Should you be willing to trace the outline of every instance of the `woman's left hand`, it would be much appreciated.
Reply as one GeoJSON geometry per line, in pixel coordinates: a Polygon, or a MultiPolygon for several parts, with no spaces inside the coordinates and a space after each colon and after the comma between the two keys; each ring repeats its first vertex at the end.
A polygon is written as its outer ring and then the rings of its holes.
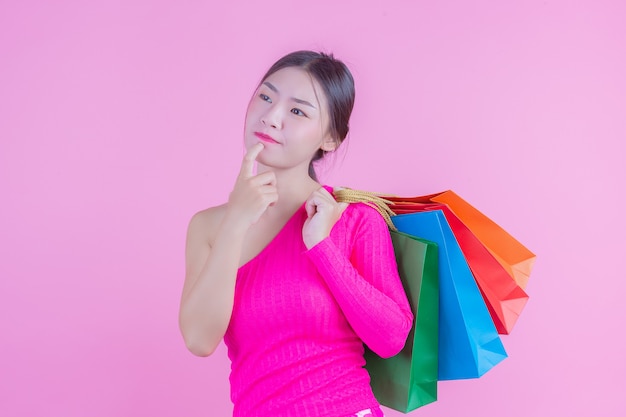
{"type": "Polygon", "coordinates": [[[320,187],[319,189],[312,193],[305,203],[305,207],[308,217],[304,224],[302,233],[304,242],[308,250],[329,236],[332,229],[336,222],[340,219],[343,212],[349,204],[336,202],[332,195],[325,188],[320,187]]]}

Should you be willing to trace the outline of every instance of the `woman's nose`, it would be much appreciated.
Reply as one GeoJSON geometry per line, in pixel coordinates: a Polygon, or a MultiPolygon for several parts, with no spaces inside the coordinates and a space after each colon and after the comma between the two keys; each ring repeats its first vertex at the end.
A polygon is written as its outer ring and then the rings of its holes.
{"type": "Polygon", "coordinates": [[[273,106],[272,108],[268,109],[268,111],[262,116],[261,120],[264,125],[276,129],[282,129],[282,120],[278,106],[273,106]]]}

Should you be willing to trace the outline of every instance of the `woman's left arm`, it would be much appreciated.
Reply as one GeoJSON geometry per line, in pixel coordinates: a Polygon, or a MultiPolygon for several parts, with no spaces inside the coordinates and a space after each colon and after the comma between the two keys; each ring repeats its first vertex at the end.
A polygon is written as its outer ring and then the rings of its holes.
{"type": "Polygon", "coordinates": [[[399,277],[394,252],[388,227],[382,217],[374,210],[365,206],[351,208],[360,211],[359,219],[355,219],[354,246],[349,258],[336,245],[332,238],[325,238],[309,248],[307,255],[324,279],[351,326],[366,345],[381,357],[389,357],[398,353],[404,345],[413,321],[413,315],[399,277]]]}

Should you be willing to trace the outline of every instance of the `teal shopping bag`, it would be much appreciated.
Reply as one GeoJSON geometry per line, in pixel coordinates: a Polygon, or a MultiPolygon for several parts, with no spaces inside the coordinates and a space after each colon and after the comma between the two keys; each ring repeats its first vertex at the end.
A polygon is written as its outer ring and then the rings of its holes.
{"type": "Polygon", "coordinates": [[[396,215],[390,218],[399,231],[437,243],[438,249],[439,265],[439,353],[438,380],[466,379],[479,377],[496,365],[507,356],[487,307],[455,237],[441,210],[396,215]]]}
{"type": "Polygon", "coordinates": [[[438,360],[438,319],[439,313],[437,245],[400,232],[390,231],[400,277],[415,318],[405,345],[400,353],[390,358],[381,358],[367,348],[365,353],[366,368],[370,374],[372,389],[378,401],[383,405],[405,413],[437,400],[438,360]]]}

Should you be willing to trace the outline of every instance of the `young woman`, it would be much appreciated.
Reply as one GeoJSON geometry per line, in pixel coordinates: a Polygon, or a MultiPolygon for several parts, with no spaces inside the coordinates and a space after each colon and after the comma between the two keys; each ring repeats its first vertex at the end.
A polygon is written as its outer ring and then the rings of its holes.
{"type": "Polygon", "coordinates": [[[239,175],[226,204],[201,211],[192,218],[188,230],[186,253],[186,275],[179,315],[180,327],[188,349],[198,356],[209,356],[224,338],[232,364],[230,377],[234,416],[311,417],[383,416],[371,390],[363,356],[365,344],[380,356],[387,357],[398,353],[404,345],[413,317],[398,276],[393,249],[386,223],[374,209],[362,204],[340,204],[332,197],[332,188],[318,184],[312,163],[337,148],[348,134],[348,124],[354,101],[354,83],[348,68],[333,56],[309,51],[298,51],[281,58],[266,73],[248,105],[244,131],[245,154],[239,175]]]}

